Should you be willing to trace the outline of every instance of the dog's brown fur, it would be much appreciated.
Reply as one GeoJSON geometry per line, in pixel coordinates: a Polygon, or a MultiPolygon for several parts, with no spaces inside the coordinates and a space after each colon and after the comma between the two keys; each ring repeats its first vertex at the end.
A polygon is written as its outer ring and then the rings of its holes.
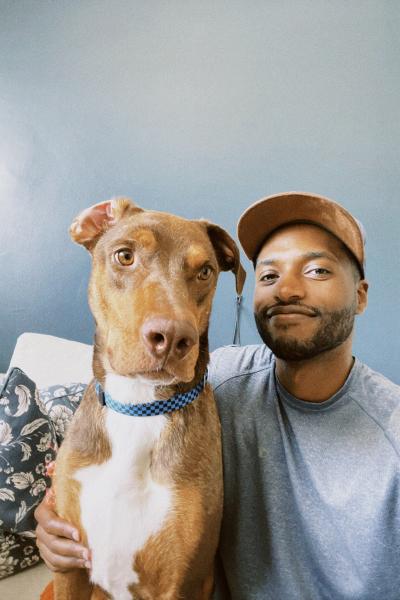
{"type": "MultiPolygon", "coordinates": [[[[212,300],[219,270],[233,270],[236,276],[238,292],[242,288],[245,275],[240,263],[238,249],[229,235],[220,228],[205,221],[189,221],[169,214],[142,210],[127,199],[122,198],[92,207],[80,215],[70,228],[74,240],[86,246],[93,256],[93,267],[89,289],[89,301],[96,323],[93,369],[96,380],[104,384],[106,371],[129,377],[150,373],[153,380],[159,380],[158,397],[163,398],[191,389],[202,378],[208,362],[207,332],[212,300]],[[177,323],[183,323],[187,330],[195,333],[193,347],[182,356],[172,351],[161,359],[150,352],[143,342],[143,323],[159,316],[177,323]],[[131,248],[135,254],[134,266],[121,266],[115,259],[120,248],[131,248]]],[[[138,575],[139,582],[130,586],[131,598],[137,600],[208,600],[213,586],[213,562],[218,540],[222,506],[222,472],[219,422],[211,389],[208,385],[191,405],[169,414],[168,421],[152,453],[151,474],[153,481],[171,486],[174,491],[173,509],[160,530],[132,558],[132,567],[138,575]]],[[[73,478],[77,469],[94,464],[101,465],[111,457],[111,448],[104,425],[104,408],[100,405],[92,382],[73,420],[59,453],[54,483],[58,514],[77,525],[83,542],[88,542],[81,520],[79,504],[80,484],[73,478]]],[[[96,585],[90,584],[87,572],[78,570],[65,574],[55,574],[55,600],[101,600],[112,597],[96,585]]]]}

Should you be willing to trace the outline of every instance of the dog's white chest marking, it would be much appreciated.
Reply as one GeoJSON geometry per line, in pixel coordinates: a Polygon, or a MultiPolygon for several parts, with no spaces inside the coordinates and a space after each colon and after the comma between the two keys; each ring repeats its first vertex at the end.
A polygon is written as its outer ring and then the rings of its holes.
{"type": "MultiPolygon", "coordinates": [[[[105,463],[80,469],[74,476],[81,484],[80,504],[82,524],[87,533],[89,546],[92,552],[92,565],[91,580],[101,586],[117,600],[131,600],[131,595],[128,589],[128,585],[139,582],[133,567],[133,556],[141,549],[152,534],[156,534],[161,528],[171,508],[172,502],[172,488],[155,483],[151,478],[150,467],[152,450],[167,423],[165,416],[137,417],[126,416],[107,409],[105,424],[112,450],[112,457],[105,463]]],[[[132,397],[132,392],[141,395],[140,402],[148,402],[153,388],[126,378],[108,375],[106,389],[114,399],[123,402],[132,397]]]]}

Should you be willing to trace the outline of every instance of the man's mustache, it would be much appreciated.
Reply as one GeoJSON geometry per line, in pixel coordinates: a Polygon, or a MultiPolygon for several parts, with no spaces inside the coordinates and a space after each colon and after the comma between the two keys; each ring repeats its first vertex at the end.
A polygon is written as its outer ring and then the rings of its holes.
{"type": "Polygon", "coordinates": [[[282,303],[284,302],[278,302],[271,305],[264,307],[259,315],[263,319],[269,319],[274,316],[280,314],[289,314],[294,313],[299,314],[303,314],[307,316],[314,317],[321,316],[321,311],[316,307],[305,304],[298,302],[282,303]]]}

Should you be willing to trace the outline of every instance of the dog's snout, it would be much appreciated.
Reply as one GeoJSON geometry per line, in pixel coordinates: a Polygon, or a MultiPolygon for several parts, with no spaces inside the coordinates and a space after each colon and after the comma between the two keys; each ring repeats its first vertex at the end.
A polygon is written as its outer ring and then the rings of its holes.
{"type": "Polygon", "coordinates": [[[156,358],[165,358],[169,356],[180,359],[184,358],[196,343],[198,339],[196,331],[190,323],[180,321],[157,318],[146,320],[142,327],[142,338],[148,351],[156,358]]]}

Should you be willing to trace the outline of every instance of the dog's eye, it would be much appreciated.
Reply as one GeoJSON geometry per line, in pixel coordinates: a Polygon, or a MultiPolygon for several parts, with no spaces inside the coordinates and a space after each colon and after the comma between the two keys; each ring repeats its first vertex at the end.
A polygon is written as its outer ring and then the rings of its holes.
{"type": "Polygon", "coordinates": [[[134,254],[132,250],[128,248],[123,248],[115,252],[114,256],[117,263],[123,266],[129,266],[133,264],[134,260],[134,254]]]}
{"type": "Polygon", "coordinates": [[[198,274],[198,279],[205,280],[209,279],[209,278],[211,275],[213,270],[211,266],[209,265],[204,265],[198,274]]]}

